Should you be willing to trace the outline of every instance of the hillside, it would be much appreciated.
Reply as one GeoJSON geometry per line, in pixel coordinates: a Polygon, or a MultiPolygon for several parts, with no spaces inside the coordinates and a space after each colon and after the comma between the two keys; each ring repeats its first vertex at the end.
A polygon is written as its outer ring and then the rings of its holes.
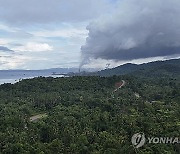
{"type": "Polygon", "coordinates": [[[94,75],[105,76],[121,75],[130,74],[128,75],[141,76],[147,77],[162,76],[179,76],[180,74],[180,59],[172,59],[174,60],[158,61],[152,62],[144,64],[136,65],[138,64],[132,64],[130,63],[110,69],[103,70],[98,72],[94,73],[94,75]]]}
{"type": "Polygon", "coordinates": [[[0,153],[5,154],[23,154],[27,153],[38,154],[51,154],[55,153],[80,154],[96,154],[146,153],[180,153],[179,144],[150,144],[146,143],[143,147],[137,149],[132,145],[131,140],[132,135],[143,131],[147,137],[158,136],[162,136],[175,137],[180,135],[180,121],[179,117],[180,103],[180,79],[168,78],[151,79],[126,76],[100,77],[96,76],[82,77],[56,78],[45,78],[41,77],[32,79],[23,80],[13,85],[9,84],[0,85],[0,149],[0,153]],[[117,90],[117,85],[122,85],[122,80],[124,82],[123,86],[117,90]]]}

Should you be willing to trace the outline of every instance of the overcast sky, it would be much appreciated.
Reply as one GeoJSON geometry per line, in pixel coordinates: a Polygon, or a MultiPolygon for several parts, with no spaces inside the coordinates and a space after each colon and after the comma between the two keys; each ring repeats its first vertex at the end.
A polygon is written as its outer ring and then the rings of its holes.
{"type": "Polygon", "coordinates": [[[152,0],[31,0],[27,1],[23,0],[0,0],[0,69],[41,69],[63,67],[79,67],[80,63],[86,67],[96,67],[104,68],[107,63],[111,63],[111,67],[127,62],[132,62],[139,63],[148,61],[178,57],[180,46],[180,10],[179,12],[180,4],[179,0],[168,0],[165,6],[163,0],[157,0],[153,2],[152,0]]]}

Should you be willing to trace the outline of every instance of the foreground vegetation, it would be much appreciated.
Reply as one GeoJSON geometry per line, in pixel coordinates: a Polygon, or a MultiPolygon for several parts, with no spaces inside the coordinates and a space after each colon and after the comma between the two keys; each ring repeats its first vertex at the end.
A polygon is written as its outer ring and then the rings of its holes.
{"type": "Polygon", "coordinates": [[[24,154],[28,153],[37,154],[66,153],[79,154],[99,154],[103,153],[107,154],[144,153],[180,153],[180,148],[179,144],[146,144],[142,147],[138,149],[132,146],[131,139],[132,135],[139,132],[143,132],[147,136],[158,136],[179,137],[180,131],[180,79],[175,77],[149,78],[143,78],[128,76],[98,77],[90,76],[92,77],[51,78],[38,78],[22,81],[13,85],[9,84],[0,85],[0,153],[7,154],[24,154]],[[114,92],[115,84],[122,80],[126,81],[125,86],[114,92]],[[29,120],[33,116],[46,114],[42,119],[34,121],[29,120]]]}

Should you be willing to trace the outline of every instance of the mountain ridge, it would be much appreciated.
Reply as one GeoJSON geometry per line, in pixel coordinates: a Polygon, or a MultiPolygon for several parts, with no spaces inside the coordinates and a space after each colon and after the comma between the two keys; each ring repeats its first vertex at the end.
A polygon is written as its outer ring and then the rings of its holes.
{"type": "Polygon", "coordinates": [[[137,76],[144,76],[148,77],[149,76],[153,76],[158,75],[156,76],[161,76],[165,75],[172,76],[180,75],[180,59],[173,59],[169,60],[161,61],[156,61],[147,63],[139,64],[134,64],[130,63],[124,64],[120,66],[114,68],[102,70],[97,72],[93,73],[93,75],[104,76],[122,75],[128,75],[126,74],[137,76]]]}

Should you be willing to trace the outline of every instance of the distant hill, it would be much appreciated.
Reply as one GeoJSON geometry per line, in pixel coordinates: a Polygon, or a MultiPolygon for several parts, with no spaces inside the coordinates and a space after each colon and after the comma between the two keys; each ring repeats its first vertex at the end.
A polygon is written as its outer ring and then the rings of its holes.
{"type": "Polygon", "coordinates": [[[133,64],[129,63],[110,69],[103,70],[95,73],[94,74],[94,75],[105,76],[122,75],[131,74],[129,75],[140,76],[148,77],[155,76],[179,76],[180,74],[180,59],[173,59],[171,60],[162,61],[158,61],[142,64],[133,64]]]}

